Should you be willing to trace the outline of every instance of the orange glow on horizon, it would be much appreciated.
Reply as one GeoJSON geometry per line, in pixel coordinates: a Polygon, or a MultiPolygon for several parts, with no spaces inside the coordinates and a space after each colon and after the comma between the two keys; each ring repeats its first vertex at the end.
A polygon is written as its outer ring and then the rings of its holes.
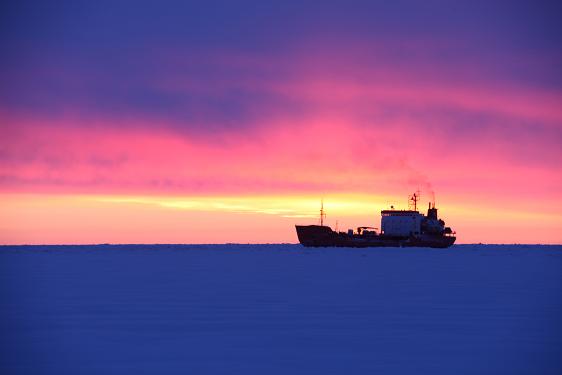
{"type": "MultiPolygon", "coordinates": [[[[3,208],[0,214],[0,238],[2,244],[79,244],[102,243],[297,243],[294,224],[318,224],[319,198],[310,196],[269,196],[177,197],[77,195],[0,194],[0,202],[3,208]]],[[[440,209],[440,216],[458,233],[458,243],[501,243],[506,236],[510,237],[512,243],[562,243],[562,221],[559,214],[539,211],[495,210],[488,207],[463,206],[446,202],[440,209]]],[[[401,210],[406,208],[406,201],[400,197],[355,195],[328,195],[324,200],[328,217],[325,223],[333,228],[338,220],[339,230],[365,225],[379,227],[381,210],[393,205],[401,210]]]]}

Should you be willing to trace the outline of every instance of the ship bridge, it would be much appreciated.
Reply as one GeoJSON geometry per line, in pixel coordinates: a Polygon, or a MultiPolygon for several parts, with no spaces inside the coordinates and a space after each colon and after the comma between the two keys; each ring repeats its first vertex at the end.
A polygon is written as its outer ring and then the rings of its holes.
{"type": "Polygon", "coordinates": [[[393,236],[408,236],[421,234],[421,224],[424,216],[417,211],[411,210],[383,210],[381,213],[381,230],[383,234],[393,236]]]}

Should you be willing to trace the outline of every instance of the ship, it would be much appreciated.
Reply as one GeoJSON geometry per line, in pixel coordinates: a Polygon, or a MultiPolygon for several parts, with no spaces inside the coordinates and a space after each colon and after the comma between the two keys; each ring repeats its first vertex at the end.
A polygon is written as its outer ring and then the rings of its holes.
{"type": "Polygon", "coordinates": [[[398,210],[393,207],[381,211],[381,221],[380,232],[377,227],[364,226],[342,232],[334,230],[324,224],[325,213],[322,200],[320,211],[320,225],[295,225],[299,242],[306,247],[408,247],[448,248],[453,245],[456,239],[456,233],[449,227],[445,226],[445,222],[438,217],[435,202],[429,202],[426,216],[419,212],[417,206],[421,194],[417,192],[409,196],[407,210],[398,210]]]}

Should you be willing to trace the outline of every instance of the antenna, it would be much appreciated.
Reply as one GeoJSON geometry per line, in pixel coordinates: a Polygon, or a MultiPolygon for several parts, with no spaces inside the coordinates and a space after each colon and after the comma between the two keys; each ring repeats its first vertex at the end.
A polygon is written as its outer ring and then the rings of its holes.
{"type": "Polygon", "coordinates": [[[408,206],[409,210],[417,211],[417,202],[420,200],[421,194],[419,190],[419,188],[416,192],[408,197],[408,206]]]}
{"type": "Polygon", "coordinates": [[[326,215],[324,211],[323,204],[323,197],[321,200],[320,218],[320,225],[323,226],[323,222],[325,217],[326,217],[326,215]]]}

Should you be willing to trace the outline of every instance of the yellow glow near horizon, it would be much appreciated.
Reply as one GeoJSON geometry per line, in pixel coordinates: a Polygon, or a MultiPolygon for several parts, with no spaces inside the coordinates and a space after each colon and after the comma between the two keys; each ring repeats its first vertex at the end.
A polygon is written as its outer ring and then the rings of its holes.
{"type": "MultiPolygon", "coordinates": [[[[232,242],[253,243],[276,242],[296,242],[294,224],[318,224],[320,198],[311,195],[257,196],[161,196],[20,194],[0,194],[0,244],[43,243],[219,243],[232,242]]],[[[440,211],[442,218],[459,234],[458,243],[491,242],[506,242],[505,238],[517,243],[562,243],[562,219],[556,210],[495,208],[491,209],[484,204],[478,206],[465,200],[463,205],[446,203],[440,211]]],[[[406,201],[397,197],[356,194],[325,194],[324,207],[328,215],[325,223],[333,228],[337,221],[340,230],[365,225],[378,227],[380,223],[380,211],[393,205],[398,209],[406,209],[406,201]]],[[[421,204],[420,211],[426,208],[421,204]]]]}
{"type": "MultiPolygon", "coordinates": [[[[320,206],[320,199],[312,196],[260,196],[254,197],[246,196],[188,197],[128,196],[115,196],[105,197],[89,197],[101,202],[126,203],[154,205],[166,208],[197,211],[224,211],[241,213],[248,212],[272,215],[279,215],[283,217],[317,217],[320,206]]],[[[379,204],[373,202],[389,201],[389,197],[338,195],[330,195],[330,197],[324,200],[324,209],[333,213],[346,216],[361,214],[371,214],[384,208],[379,204]]]]}

